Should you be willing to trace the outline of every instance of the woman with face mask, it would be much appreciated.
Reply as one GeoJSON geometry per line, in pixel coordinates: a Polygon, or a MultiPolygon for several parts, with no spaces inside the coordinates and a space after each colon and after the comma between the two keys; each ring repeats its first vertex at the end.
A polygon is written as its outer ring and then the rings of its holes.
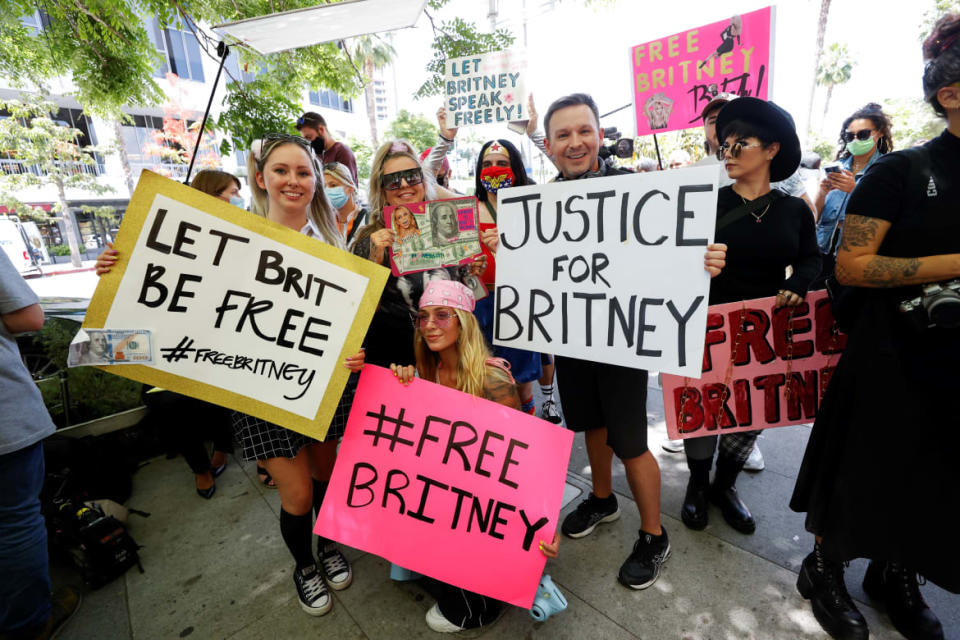
{"type": "Polygon", "coordinates": [[[826,173],[825,178],[821,181],[815,204],[818,213],[817,238],[821,252],[826,258],[824,276],[833,272],[833,262],[839,243],[840,234],[850,195],[863,173],[881,156],[893,150],[890,119],[877,103],[869,103],[844,120],[840,131],[839,146],[836,158],[839,162],[839,170],[826,173]]]}
{"type": "Polygon", "coordinates": [[[367,210],[360,205],[357,195],[357,188],[352,178],[349,168],[341,163],[335,162],[323,166],[325,191],[328,198],[336,210],[336,223],[338,231],[348,249],[351,245],[356,234],[366,222],[368,215],[367,210]]]}

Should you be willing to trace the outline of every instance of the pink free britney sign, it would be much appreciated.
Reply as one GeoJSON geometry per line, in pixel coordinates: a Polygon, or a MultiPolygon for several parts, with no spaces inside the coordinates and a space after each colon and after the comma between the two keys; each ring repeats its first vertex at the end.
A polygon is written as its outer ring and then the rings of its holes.
{"type": "Polygon", "coordinates": [[[448,583],[525,608],[531,607],[546,559],[539,549],[539,541],[551,542],[556,531],[573,436],[572,432],[509,407],[419,379],[403,387],[388,369],[367,364],[362,373],[331,481],[314,532],[385,558],[401,566],[448,583]]]}
{"type": "Polygon", "coordinates": [[[717,93],[729,93],[768,99],[770,80],[774,11],[772,6],[748,13],[735,15],[729,18],[632,47],[633,89],[637,136],[700,127],[699,112],[717,93]]]}

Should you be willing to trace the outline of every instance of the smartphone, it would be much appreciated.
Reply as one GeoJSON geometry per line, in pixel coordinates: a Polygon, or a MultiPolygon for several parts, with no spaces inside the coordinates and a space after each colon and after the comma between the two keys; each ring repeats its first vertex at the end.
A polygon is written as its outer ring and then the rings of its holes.
{"type": "Polygon", "coordinates": [[[840,166],[836,165],[831,165],[829,166],[825,166],[824,169],[823,169],[825,173],[839,173],[841,169],[840,166]]]}

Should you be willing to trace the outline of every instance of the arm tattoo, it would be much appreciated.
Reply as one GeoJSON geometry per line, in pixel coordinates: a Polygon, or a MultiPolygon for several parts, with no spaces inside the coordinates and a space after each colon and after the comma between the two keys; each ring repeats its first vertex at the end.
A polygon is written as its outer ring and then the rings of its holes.
{"type": "Polygon", "coordinates": [[[864,216],[852,215],[846,215],[843,224],[843,228],[841,236],[841,246],[842,250],[849,251],[854,247],[865,247],[875,240],[877,229],[877,223],[876,219],[864,216]]]}
{"type": "Polygon", "coordinates": [[[488,375],[485,380],[484,387],[484,398],[515,409],[520,410],[521,406],[519,395],[515,384],[502,380],[496,379],[495,377],[488,375]]]}
{"type": "Polygon", "coordinates": [[[915,283],[914,277],[918,271],[922,261],[918,258],[892,258],[881,256],[874,256],[865,266],[863,272],[863,278],[865,285],[877,287],[896,287],[915,283]]]}

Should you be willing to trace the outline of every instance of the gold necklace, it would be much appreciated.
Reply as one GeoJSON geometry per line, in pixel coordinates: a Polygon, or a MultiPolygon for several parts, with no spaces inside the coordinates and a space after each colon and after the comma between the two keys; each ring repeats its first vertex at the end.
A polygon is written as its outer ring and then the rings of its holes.
{"type": "MultiPolygon", "coordinates": [[[[760,223],[762,219],[768,211],[771,203],[768,203],[762,212],[758,215],[752,211],[749,212],[755,219],[756,223],[760,223]]],[[[740,195],[743,204],[747,204],[747,201],[740,195]]]]}

